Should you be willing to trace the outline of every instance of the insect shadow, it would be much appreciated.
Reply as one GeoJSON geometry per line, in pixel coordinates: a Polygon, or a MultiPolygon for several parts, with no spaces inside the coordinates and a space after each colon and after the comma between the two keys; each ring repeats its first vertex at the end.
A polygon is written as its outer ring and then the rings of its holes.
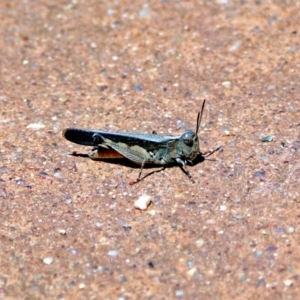
{"type": "MultiPolygon", "coordinates": [[[[97,161],[107,163],[109,164],[120,165],[134,169],[140,169],[140,166],[130,161],[124,157],[119,157],[115,158],[101,158],[97,159],[97,161]]],[[[154,173],[158,173],[166,169],[171,168],[175,166],[178,166],[178,164],[174,163],[162,167],[157,165],[146,165],[145,164],[144,169],[157,169],[145,174],[141,179],[140,177],[140,181],[154,174],[154,173]]],[[[204,156],[202,154],[198,154],[198,155],[193,161],[193,163],[186,163],[191,166],[195,166],[201,163],[206,160],[215,160],[213,159],[208,159],[204,156]]],[[[81,153],[74,152],[69,154],[76,157],[79,157],[90,158],[89,154],[81,153]]]]}

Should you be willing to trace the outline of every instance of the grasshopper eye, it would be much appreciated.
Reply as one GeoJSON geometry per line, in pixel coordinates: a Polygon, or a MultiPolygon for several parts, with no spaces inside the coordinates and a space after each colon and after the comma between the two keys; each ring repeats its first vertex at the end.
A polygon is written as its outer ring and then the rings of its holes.
{"type": "Polygon", "coordinates": [[[193,140],[191,139],[184,139],[184,143],[188,146],[192,146],[193,144],[193,140]]]}
{"type": "Polygon", "coordinates": [[[183,137],[181,138],[183,138],[183,142],[188,146],[193,146],[195,134],[191,132],[188,132],[184,133],[183,137]]]}

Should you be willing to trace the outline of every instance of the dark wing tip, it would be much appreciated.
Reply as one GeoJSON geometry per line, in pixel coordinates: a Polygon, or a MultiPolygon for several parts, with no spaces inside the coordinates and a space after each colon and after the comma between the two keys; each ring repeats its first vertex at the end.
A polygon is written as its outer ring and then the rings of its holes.
{"type": "Polygon", "coordinates": [[[95,132],[91,130],[87,130],[72,128],[66,128],[62,133],[63,137],[72,142],[78,144],[89,146],[94,146],[95,144],[95,140],[94,142],[93,136],[95,132]]]}
{"type": "Polygon", "coordinates": [[[74,128],[66,128],[62,133],[63,137],[70,141],[71,141],[75,140],[73,139],[76,138],[76,132],[78,132],[78,130],[74,128]]]}
{"type": "Polygon", "coordinates": [[[68,134],[68,132],[70,128],[67,128],[63,130],[62,135],[63,137],[68,138],[66,137],[68,134]]]}

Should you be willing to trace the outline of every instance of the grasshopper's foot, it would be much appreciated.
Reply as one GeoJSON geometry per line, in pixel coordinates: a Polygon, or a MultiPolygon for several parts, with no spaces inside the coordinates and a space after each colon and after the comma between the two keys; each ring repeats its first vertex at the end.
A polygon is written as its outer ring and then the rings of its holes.
{"type": "Polygon", "coordinates": [[[191,175],[185,167],[184,171],[190,180],[194,183],[195,183],[195,181],[191,175]]]}
{"type": "Polygon", "coordinates": [[[141,181],[142,180],[138,178],[138,179],[129,183],[129,185],[133,186],[134,185],[141,181]]]}
{"type": "Polygon", "coordinates": [[[70,153],[70,155],[78,157],[89,157],[89,155],[88,154],[78,153],[76,151],[72,151],[74,152],[70,153]]]}
{"type": "Polygon", "coordinates": [[[186,167],[186,163],[179,158],[176,159],[176,160],[180,165],[180,166],[183,171],[189,178],[194,184],[195,182],[192,177],[190,173],[186,167]]]}
{"type": "Polygon", "coordinates": [[[145,175],[146,176],[141,177],[141,173],[140,172],[139,176],[136,180],[129,183],[131,186],[138,183],[143,180],[147,177],[155,173],[161,172],[161,171],[165,170],[165,167],[160,168],[162,169],[156,170],[155,170],[145,175]]]}

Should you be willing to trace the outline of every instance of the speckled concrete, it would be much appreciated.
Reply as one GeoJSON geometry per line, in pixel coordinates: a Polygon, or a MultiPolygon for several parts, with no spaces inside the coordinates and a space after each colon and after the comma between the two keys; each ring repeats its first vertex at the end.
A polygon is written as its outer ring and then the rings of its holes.
{"type": "Polygon", "coordinates": [[[0,1],[0,55],[1,59],[0,88],[0,155],[0,219],[0,299],[187,299],[297,299],[300,292],[299,210],[300,156],[300,86],[299,1],[99,1],[11,1],[0,1]],[[197,183],[193,184],[177,166],[153,174],[138,184],[129,185],[137,176],[139,169],[116,163],[96,162],[86,158],[69,156],[72,151],[87,153],[91,149],[65,141],[61,133],[66,127],[95,128],[118,131],[161,132],[177,134],[189,127],[194,129],[197,115],[204,97],[207,101],[200,133],[202,151],[222,145],[222,150],[214,155],[215,161],[206,161],[188,168],[197,183]],[[146,212],[135,209],[134,202],[142,195],[149,195],[152,201],[146,212]],[[262,143],[261,137],[273,136],[273,141],[262,143]]]}

